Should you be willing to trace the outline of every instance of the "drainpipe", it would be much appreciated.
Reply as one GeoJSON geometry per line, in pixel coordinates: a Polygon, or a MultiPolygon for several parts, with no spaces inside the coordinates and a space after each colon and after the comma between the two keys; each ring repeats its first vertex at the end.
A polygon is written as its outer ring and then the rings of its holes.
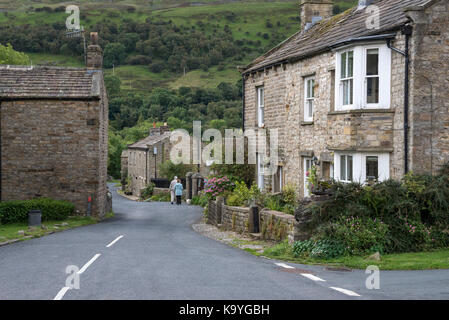
{"type": "Polygon", "coordinates": [[[242,119],[243,117],[242,124],[242,130],[245,130],[245,76],[243,73],[242,78],[242,112],[242,119]]]}
{"type": "Polygon", "coordinates": [[[405,68],[404,91],[404,174],[407,174],[409,170],[409,164],[408,159],[409,151],[408,153],[409,143],[408,135],[409,125],[409,68],[410,62],[409,51],[409,47],[410,37],[412,33],[412,26],[405,26],[402,31],[402,34],[405,35],[405,51],[403,51],[391,46],[391,39],[387,39],[387,44],[388,48],[398,53],[399,53],[405,57],[405,68]]]}

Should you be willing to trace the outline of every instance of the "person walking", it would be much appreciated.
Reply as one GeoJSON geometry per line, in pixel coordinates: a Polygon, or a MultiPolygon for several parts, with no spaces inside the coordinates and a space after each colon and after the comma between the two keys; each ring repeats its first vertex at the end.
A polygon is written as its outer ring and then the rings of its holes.
{"type": "Polygon", "coordinates": [[[176,185],[175,183],[174,191],[175,189],[176,201],[177,205],[181,205],[181,200],[183,188],[182,184],[180,179],[178,179],[176,185]]]}
{"type": "Polygon", "coordinates": [[[171,181],[169,189],[170,189],[171,201],[172,206],[174,204],[175,196],[175,186],[177,182],[177,176],[174,176],[174,179],[171,181]]]}

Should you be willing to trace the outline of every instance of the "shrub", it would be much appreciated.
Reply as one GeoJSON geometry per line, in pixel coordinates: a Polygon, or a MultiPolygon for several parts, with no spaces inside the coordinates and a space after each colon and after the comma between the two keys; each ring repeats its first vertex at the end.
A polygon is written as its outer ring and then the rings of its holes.
{"type": "Polygon", "coordinates": [[[151,182],[141,191],[141,196],[140,194],[141,199],[147,199],[153,195],[155,184],[151,182]]]}
{"type": "Polygon", "coordinates": [[[42,221],[51,220],[61,220],[65,219],[70,215],[74,213],[75,205],[67,201],[48,199],[50,198],[37,198],[29,200],[5,201],[0,203],[0,223],[4,224],[28,221],[27,220],[29,211],[34,210],[41,210],[42,214],[42,221]]]}
{"type": "Polygon", "coordinates": [[[154,195],[152,195],[150,199],[151,201],[162,202],[170,202],[171,199],[170,194],[171,193],[165,192],[160,194],[154,195]]]}
{"type": "Polygon", "coordinates": [[[253,199],[257,199],[260,195],[260,191],[256,185],[252,185],[249,189],[244,182],[235,182],[235,187],[232,193],[227,197],[226,201],[227,205],[232,206],[249,206],[249,201],[253,199]]]}
{"type": "Polygon", "coordinates": [[[345,242],[353,254],[357,254],[376,250],[388,253],[417,251],[447,246],[449,242],[449,175],[443,170],[437,175],[418,175],[410,173],[404,177],[402,181],[390,180],[366,186],[356,183],[345,184],[341,183],[334,183],[333,187],[334,193],[330,200],[310,207],[312,214],[311,228],[320,228],[322,232],[321,238],[338,240],[345,242]],[[346,221],[358,222],[356,229],[346,221]],[[384,225],[378,224],[380,220],[384,225]]]}
{"type": "Polygon", "coordinates": [[[292,251],[295,256],[309,256],[313,258],[317,258],[330,259],[339,257],[345,255],[346,251],[345,246],[341,242],[334,240],[330,240],[327,239],[315,241],[314,240],[296,241],[293,245],[292,251]]]}
{"type": "Polygon", "coordinates": [[[345,244],[346,248],[348,252],[355,255],[375,252],[379,250],[380,254],[384,252],[387,245],[387,240],[386,236],[388,232],[388,226],[379,219],[375,219],[355,217],[349,217],[347,218],[342,218],[338,221],[329,225],[323,230],[321,230],[324,239],[332,239],[345,244]]]}
{"type": "Polygon", "coordinates": [[[204,208],[208,203],[208,198],[204,196],[193,196],[191,200],[191,204],[194,205],[198,205],[204,208]]]}
{"type": "Polygon", "coordinates": [[[207,198],[211,199],[215,199],[218,196],[223,195],[226,193],[231,191],[234,187],[234,183],[230,181],[229,177],[223,176],[225,177],[213,177],[207,180],[204,185],[204,194],[207,198]]]}

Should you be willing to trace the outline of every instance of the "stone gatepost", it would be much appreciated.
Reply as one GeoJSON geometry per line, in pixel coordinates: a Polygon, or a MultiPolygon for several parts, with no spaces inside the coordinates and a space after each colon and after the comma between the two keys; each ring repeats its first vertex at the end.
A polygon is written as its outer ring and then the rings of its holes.
{"type": "Polygon", "coordinates": [[[218,196],[216,200],[216,225],[221,225],[222,221],[222,209],[224,202],[224,197],[222,196],[218,196]]]}
{"type": "Polygon", "coordinates": [[[198,191],[200,190],[200,184],[202,183],[203,179],[203,178],[200,173],[196,173],[192,175],[192,197],[198,195],[198,191]]]}
{"type": "Polygon", "coordinates": [[[193,173],[192,172],[188,172],[186,175],[186,199],[192,199],[192,177],[193,173]]]}

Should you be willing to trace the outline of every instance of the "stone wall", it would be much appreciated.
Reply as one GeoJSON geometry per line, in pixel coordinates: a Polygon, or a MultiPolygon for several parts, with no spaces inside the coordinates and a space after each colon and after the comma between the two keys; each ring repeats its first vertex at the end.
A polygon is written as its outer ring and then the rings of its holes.
{"type": "MultiPolygon", "coordinates": [[[[251,226],[251,221],[250,208],[228,206],[223,204],[222,200],[219,199],[218,201],[210,200],[208,206],[207,223],[218,226],[222,226],[226,229],[235,231],[241,233],[249,233],[251,226]]],[[[281,241],[287,238],[292,242],[298,240],[298,236],[295,235],[296,228],[294,228],[295,220],[294,216],[280,212],[264,209],[259,212],[259,230],[263,239],[270,240],[281,241]]]]}
{"type": "Polygon", "coordinates": [[[264,209],[260,211],[260,228],[263,239],[280,241],[289,238],[290,241],[294,241],[296,240],[293,234],[294,230],[295,219],[293,215],[286,214],[281,212],[264,209]]]}
{"type": "Polygon", "coordinates": [[[18,100],[14,101],[1,101],[1,200],[23,200],[41,196],[70,201],[75,204],[77,212],[86,214],[88,198],[92,198],[92,214],[100,217],[105,214],[106,196],[107,130],[107,101],[36,100],[18,100]]]}
{"type": "Polygon", "coordinates": [[[427,172],[435,172],[445,163],[449,161],[449,70],[449,4],[447,0],[441,0],[422,10],[412,10],[407,13],[413,21],[413,32],[411,42],[410,99],[410,115],[411,127],[410,132],[411,170],[418,173],[427,172]]]}
{"type": "Polygon", "coordinates": [[[224,205],[222,208],[222,226],[227,229],[243,233],[248,233],[249,225],[249,208],[228,206],[224,205]]]}

